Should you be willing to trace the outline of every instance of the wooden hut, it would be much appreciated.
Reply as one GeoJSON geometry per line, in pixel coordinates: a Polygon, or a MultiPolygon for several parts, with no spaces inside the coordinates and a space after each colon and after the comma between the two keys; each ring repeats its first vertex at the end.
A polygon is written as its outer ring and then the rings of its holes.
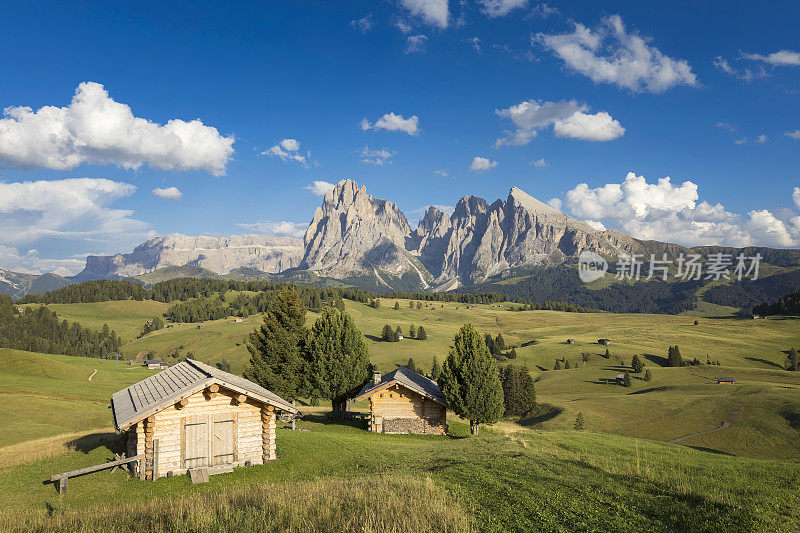
{"type": "Polygon", "coordinates": [[[736,380],[734,377],[715,377],[717,384],[735,384],[736,380]]]}
{"type": "Polygon", "coordinates": [[[160,360],[156,359],[150,360],[145,360],[144,365],[142,365],[151,370],[154,369],[158,370],[160,369],[164,369],[168,367],[168,365],[160,360]]]}
{"type": "Polygon", "coordinates": [[[611,344],[611,340],[606,338],[604,338],[598,340],[598,344],[602,345],[606,345],[606,346],[611,344]]]}
{"type": "Polygon", "coordinates": [[[299,414],[298,410],[290,403],[255,383],[194,360],[188,359],[112,395],[111,404],[116,430],[127,434],[128,456],[139,455],[145,459],[139,463],[137,474],[143,479],[153,479],[167,475],[184,474],[195,468],[208,468],[210,473],[228,470],[232,467],[263,463],[276,459],[275,426],[277,411],[299,414]]]}
{"type": "Polygon", "coordinates": [[[370,431],[380,433],[444,434],[447,428],[446,421],[447,400],[435,382],[399,364],[397,369],[382,377],[380,372],[375,372],[373,380],[365,385],[353,401],[359,401],[370,398],[370,431]]]}

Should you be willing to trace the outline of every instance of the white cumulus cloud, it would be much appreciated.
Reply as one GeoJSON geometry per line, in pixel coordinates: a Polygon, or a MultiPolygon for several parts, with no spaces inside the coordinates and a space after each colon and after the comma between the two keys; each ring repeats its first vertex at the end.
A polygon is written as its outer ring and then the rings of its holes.
{"type": "Polygon", "coordinates": [[[418,17],[427,24],[441,28],[447,28],[449,21],[449,9],[447,0],[400,0],[400,4],[412,15],[418,17]]]}
{"type": "Polygon", "coordinates": [[[588,77],[596,83],[610,83],[635,92],[645,92],[660,93],[678,85],[698,86],[698,81],[687,61],[682,59],[673,59],[649,44],[649,40],[635,33],[629,33],[618,14],[603,18],[601,25],[593,30],[579,23],[575,24],[574,32],[561,34],[537,34],[538,41],[559,58],[571,69],[588,77]]]}
{"type": "Polygon", "coordinates": [[[768,210],[751,210],[745,215],[729,212],[723,205],[700,201],[697,184],[687,180],[679,185],[673,185],[669,178],[661,178],[655,183],[648,183],[643,176],[638,176],[630,172],[622,183],[611,183],[592,189],[585,182],[578,185],[566,193],[566,204],[573,215],[598,228],[613,223],[621,230],[637,238],[673,242],[691,246],[716,244],[734,246],[797,246],[800,241],[800,217],[782,220],[768,210]]]}
{"type": "Polygon", "coordinates": [[[541,158],[533,162],[533,165],[537,167],[543,168],[548,166],[544,158],[541,158]]]}
{"type": "Polygon", "coordinates": [[[16,248],[0,245],[0,267],[9,270],[21,273],[34,274],[41,274],[47,272],[51,272],[61,276],[71,276],[83,269],[86,260],[75,258],[55,259],[42,257],[37,250],[33,249],[26,252],[20,252],[16,248]]]}
{"type": "Polygon", "coordinates": [[[618,121],[613,119],[607,112],[601,112],[594,114],[588,114],[580,112],[576,112],[566,118],[557,120],[554,124],[554,132],[556,136],[595,141],[609,141],[617,138],[623,135],[625,130],[618,121]]]}
{"type": "Polygon", "coordinates": [[[796,129],[798,130],[790,131],[785,132],[785,136],[789,137],[793,139],[800,140],[800,129],[796,129]]]}
{"type": "Polygon", "coordinates": [[[554,102],[530,99],[508,108],[496,110],[496,115],[510,120],[516,129],[504,131],[504,136],[496,140],[495,148],[505,145],[516,146],[525,145],[538,135],[538,131],[552,125],[556,136],[589,140],[605,141],[614,139],[624,134],[625,129],[606,112],[587,114],[588,107],[573,100],[554,102]]]}
{"type": "Polygon", "coordinates": [[[234,138],[222,136],[216,128],[204,125],[198,118],[189,122],[173,118],[163,125],[134,116],[129,106],[112,100],[101,83],[85,82],[79,85],[70,104],[65,107],[45,106],[35,111],[29,107],[8,107],[3,112],[4,118],[0,119],[0,162],[15,166],[47,168],[57,170],[71,170],[82,164],[114,164],[127,169],[138,169],[144,164],[163,170],[205,170],[214,175],[223,175],[234,152],[233,146],[234,138]]]}
{"type": "Polygon", "coordinates": [[[165,188],[159,188],[153,189],[152,193],[156,196],[166,199],[172,200],[176,200],[181,198],[183,194],[180,190],[173,186],[165,188]]]}
{"type": "Polygon", "coordinates": [[[563,203],[561,199],[557,198],[553,198],[547,201],[547,205],[559,211],[561,211],[563,203]]]}
{"type": "Polygon", "coordinates": [[[303,188],[309,191],[314,195],[324,197],[327,192],[335,188],[335,184],[325,181],[315,181],[309,185],[303,188]]]}
{"type": "Polygon", "coordinates": [[[369,122],[365,117],[359,124],[362,130],[367,131],[371,129],[376,130],[397,131],[404,132],[410,135],[417,135],[419,131],[419,118],[415,115],[407,119],[401,115],[390,112],[379,118],[374,124],[369,122]]]}
{"type": "Polygon", "coordinates": [[[299,153],[300,147],[300,142],[292,138],[285,138],[260,154],[272,157],[277,157],[284,161],[294,161],[303,166],[307,166],[308,160],[311,156],[310,152],[303,154],[299,153]]]}
{"type": "Polygon", "coordinates": [[[416,35],[411,35],[407,37],[407,41],[405,51],[406,54],[416,53],[420,53],[425,52],[428,38],[427,36],[422,34],[416,35]]]}
{"type": "Polygon", "coordinates": [[[793,200],[798,209],[800,209],[800,187],[794,187],[792,197],[793,200]]]}
{"type": "Polygon", "coordinates": [[[483,13],[489,17],[493,18],[505,16],[512,10],[525,7],[529,0],[479,0],[479,2],[482,6],[483,13]]]}
{"type": "Polygon", "coordinates": [[[469,171],[485,171],[495,167],[498,165],[497,161],[493,161],[487,158],[475,156],[472,161],[469,167],[469,171]]]}

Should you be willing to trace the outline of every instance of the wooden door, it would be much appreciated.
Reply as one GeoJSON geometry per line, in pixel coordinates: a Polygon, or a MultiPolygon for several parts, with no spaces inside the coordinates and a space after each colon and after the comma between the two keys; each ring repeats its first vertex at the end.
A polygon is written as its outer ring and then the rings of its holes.
{"type": "Polygon", "coordinates": [[[235,462],[236,447],[236,413],[220,413],[212,416],[212,436],[211,440],[212,450],[211,465],[226,464],[230,464],[235,462]]]}
{"type": "Polygon", "coordinates": [[[184,418],[184,439],[183,446],[184,468],[188,469],[203,466],[209,466],[209,427],[207,415],[197,415],[184,418]]]}

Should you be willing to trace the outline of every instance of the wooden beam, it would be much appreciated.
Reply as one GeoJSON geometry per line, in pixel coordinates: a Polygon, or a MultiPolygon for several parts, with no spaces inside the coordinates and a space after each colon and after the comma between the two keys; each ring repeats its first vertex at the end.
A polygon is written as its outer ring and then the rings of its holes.
{"type": "Polygon", "coordinates": [[[211,384],[208,388],[209,391],[215,393],[219,391],[219,385],[217,384],[211,384]]]}
{"type": "Polygon", "coordinates": [[[204,394],[208,400],[214,398],[217,394],[219,389],[219,385],[217,384],[213,384],[209,386],[204,390],[204,394]]]}
{"type": "Polygon", "coordinates": [[[235,402],[239,404],[245,403],[247,399],[247,396],[244,394],[239,394],[234,397],[235,402]]]}
{"type": "Polygon", "coordinates": [[[188,398],[184,398],[180,400],[175,404],[176,409],[181,409],[187,405],[188,403],[188,398]]]}
{"type": "Polygon", "coordinates": [[[121,460],[119,459],[98,465],[88,467],[58,474],[52,475],[49,481],[54,482],[69,477],[74,477],[101,470],[140,460],[140,455],[126,458],[123,453],[121,460]]]}

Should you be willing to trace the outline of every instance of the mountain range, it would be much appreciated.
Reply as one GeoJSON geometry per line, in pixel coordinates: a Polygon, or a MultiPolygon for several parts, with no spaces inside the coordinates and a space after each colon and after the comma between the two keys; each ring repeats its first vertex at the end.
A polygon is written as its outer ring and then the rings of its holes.
{"type": "MultiPolygon", "coordinates": [[[[512,187],[505,201],[499,199],[491,203],[477,196],[464,196],[457,203],[451,216],[436,207],[429,207],[415,229],[392,201],[374,198],[353,180],[346,179],[325,194],[302,239],[253,235],[223,237],[170,235],[147,240],[129,253],[110,256],[89,256],[84,270],[70,279],[50,274],[36,285],[31,278],[11,280],[8,271],[0,277],[0,291],[11,293],[2,283],[13,285],[16,293],[37,292],[43,287],[97,279],[137,278],[147,281],[191,275],[241,277],[273,276],[277,279],[318,282],[327,280],[374,290],[450,290],[484,285],[532,268],[557,266],[576,262],[582,251],[589,250],[607,257],[635,254],[675,257],[680,253],[738,252],[731,248],[714,247],[686,248],[680,245],[637,239],[615,230],[598,230],[543,203],[517,187],[512,187]]],[[[752,247],[748,252],[760,251],[771,264],[792,268],[800,266],[800,251],[752,247]]]]}

